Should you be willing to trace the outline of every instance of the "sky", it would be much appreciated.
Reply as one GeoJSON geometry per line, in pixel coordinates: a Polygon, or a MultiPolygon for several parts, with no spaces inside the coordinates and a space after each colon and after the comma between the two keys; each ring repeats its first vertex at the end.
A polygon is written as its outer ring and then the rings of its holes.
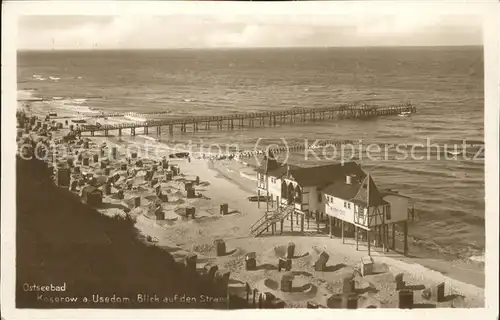
{"type": "Polygon", "coordinates": [[[480,16],[468,15],[452,15],[408,12],[395,14],[307,15],[249,15],[213,14],[169,15],[155,16],[149,15],[99,16],[94,15],[20,16],[18,26],[18,46],[19,50],[86,49],[148,49],[195,48],[288,47],[327,46],[331,47],[360,46],[445,46],[482,45],[482,22],[480,16]]]}

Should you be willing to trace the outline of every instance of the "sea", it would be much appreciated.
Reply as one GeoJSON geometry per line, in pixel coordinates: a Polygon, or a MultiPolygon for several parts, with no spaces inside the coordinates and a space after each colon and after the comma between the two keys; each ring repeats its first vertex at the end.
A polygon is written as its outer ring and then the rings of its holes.
{"type": "MultiPolygon", "coordinates": [[[[365,120],[322,121],[279,125],[271,128],[199,131],[182,133],[178,131],[173,135],[124,137],[124,139],[153,140],[158,144],[190,143],[197,146],[218,145],[247,150],[257,147],[309,144],[316,140],[354,140],[363,144],[363,150],[356,158],[372,176],[379,187],[390,188],[410,197],[417,216],[409,225],[410,250],[440,259],[484,261],[485,235],[484,114],[484,68],[482,47],[426,47],[374,48],[307,48],[170,50],[72,51],[18,52],[18,88],[44,100],[47,107],[83,114],[101,112],[131,112],[135,113],[164,112],[163,118],[269,111],[296,108],[324,107],[344,104],[386,106],[410,102],[417,107],[417,112],[408,117],[388,116],[365,120]],[[460,156],[451,155],[443,148],[451,148],[459,143],[460,156]],[[403,156],[389,148],[398,145],[408,153],[403,156]],[[368,158],[367,145],[382,146],[381,150],[374,149],[368,158]]],[[[297,152],[282,161],[308,166],[337,161],[340,151],[331,149],[312,153],[297,152]]]]}

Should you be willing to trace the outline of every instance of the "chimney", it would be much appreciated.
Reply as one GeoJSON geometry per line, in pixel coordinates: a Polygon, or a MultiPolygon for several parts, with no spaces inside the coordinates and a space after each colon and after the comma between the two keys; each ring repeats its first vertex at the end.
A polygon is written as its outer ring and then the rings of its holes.
{"type": "Polygon", "coordinates": [[[350,175],[346,175],[346,184],[351,185],[352,183],[352,177],[350,175]]]}

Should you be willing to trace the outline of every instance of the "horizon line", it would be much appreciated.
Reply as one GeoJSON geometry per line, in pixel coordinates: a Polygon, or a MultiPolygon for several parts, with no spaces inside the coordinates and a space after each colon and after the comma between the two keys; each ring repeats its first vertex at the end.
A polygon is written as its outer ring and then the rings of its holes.
{"type": "Polygon", "coordinates": [[[260,46],[242,47],[187,47],[165,48],[86,48],[81,49],[69,48],[36,49],[17,49],[16,52],[43,52],[66,51],[122,51],[162,51],[185,50],[235,50],[270,49],[338,49],[361,48],[452,48],[475,47],[484,47],[484,44],[463,44],[461,45],[406,45],[402,46],[380,45],[370,45],[348,46],[266,46],[258,47],[260,46]]]}

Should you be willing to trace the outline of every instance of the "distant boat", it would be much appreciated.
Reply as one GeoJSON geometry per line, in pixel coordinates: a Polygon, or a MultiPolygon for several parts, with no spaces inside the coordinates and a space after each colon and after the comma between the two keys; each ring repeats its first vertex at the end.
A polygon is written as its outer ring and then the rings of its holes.
{"type": "Polygon", "coordinates": [[[403,111],[399,114],[398,115],[398,116],[403,117],[408,117],[412,114],[411,113],[410,111],[403,111]]]}

